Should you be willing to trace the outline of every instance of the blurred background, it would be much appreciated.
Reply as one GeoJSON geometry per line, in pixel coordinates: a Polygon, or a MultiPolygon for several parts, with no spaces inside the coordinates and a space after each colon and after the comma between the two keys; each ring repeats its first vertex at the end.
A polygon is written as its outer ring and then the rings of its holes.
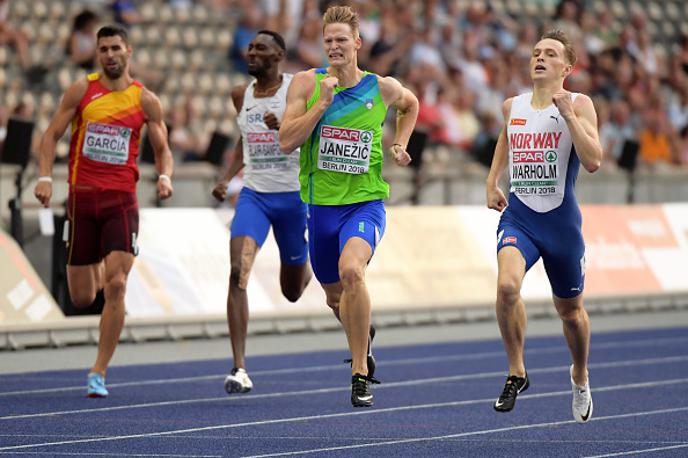
{"type": "MultiPolygon", "coordinates": [[[[140,207],[198,208],[217,207],[209,192],[229,161],[238,135],[230,94],[232,87],[248,80],[245,59],[248,44],[258,30],[268,28],[284,34],[288,48],[283,70],[292,73],[327,64],[322,48],[322,13],[329,4],[351,4],[360,14],[363,46],[358,56],[361,69],[396,77],[417,95],[422,107],[409,148],[414,163],[405,170],[388,161],[384,173],[391,186],[390,206],[484,205],[484,183],[502,122],[501,101],[530,89],[528,66],[531,49],[543,31],[554,27],[565,31],[574,43],[579,59],[565,86],[567,90],[589,94],[595,103],[605,158],[601,170],[592,176],[581,170],[576,192],[582,204],[658,204],[688,201],[688,4],[682,0],[621,1],[617,0],[365,0],[332,2],[313,0],[0,0],[0,145],[14,135],[9,120],[15,120],[14,133],[32,128],[28,158],[15,158],[6,147],[0,167],[0,216],[3,228],[15,238],[46,285],[54,284],[60,261],[53,254],[55,240],[41,235],[32,190],[35,182],[37,143],[68,84],[97,69],[95,33],[100,26],[114,21],[127,26],[134,51],[130,72],[161,97],[175,160],[175,196],[163,204],[155,200],[151,148],[141,147],[140,207]]],[[[68,132],[58,146],[55,173],[55,213],[66,196],[66,167],[69,139],[68,132]]],[[[386,143],[391,143],[394,112],[385,124],[386,143]]],[[[240,178],[232,189],[237,193],[241,186],[240,178]]],[[[231,210],[231,200],[219,206],[231,210]]]]}
{"type": "MultiPolygon", "coordinates": [[[[591,95],[596,105],[605,157],[605,183],[591,184],[583,175],[578,197],[584,202],[653,202],[686,200],[685,172],[688,161],[688,5],[679,0],[662,0],[646,2],[603,0],[504,0],[484,1],[454,0],[348,1],[360,13],[363,47],[359,54],[360,68],[396,77],[415,92],[422,104],[418,124],[410,149],[415,157],[411,171],[389,170],[389,179],[394,182],[392,204],[482,204],[483,196],[465,185],[481,182],[503,120],[499,110],[504,99],[530,89],[528,62],[532,46],[544,30],[554,27],[566,31],[575,45],[579,60],[565,88],[591,95]],[[638,175],[633,192],[626,188],[627,171],[636,165],[630,156],[622,161],[623,152],[637,152],[638,175]]],[[[194,163],[207,161],[217,166],[231,159],[229,154],[206,157],[213,132],[228,136],[227,150],[236,140],[235,114],[228,95],[233,86],[247,80],[245,59],[248,43],[261,27],[281,32],[289,46],[283,70],[291,73],[327,64],[321,44],[322,12],[331,2],[312,0],[175,0],[129,1],[0,0],[0,127],[12,116],[35,121],[31,152],[35,154],[37,143],[68,84],[96,69],[95,31],[102,25],[115,21],[128,27],[133,48],[132,74],[161,97],[170,130],[170,142],[180,171],[194,163]]],[[[192,192],[179,205],[209,205],[207,192],[192,192]]],[[[69,138],[66,134],[58,149],[58,161],[66,161],[69,138]]],[[[0,128],[0,144],[7,130],[0,128]]]]}

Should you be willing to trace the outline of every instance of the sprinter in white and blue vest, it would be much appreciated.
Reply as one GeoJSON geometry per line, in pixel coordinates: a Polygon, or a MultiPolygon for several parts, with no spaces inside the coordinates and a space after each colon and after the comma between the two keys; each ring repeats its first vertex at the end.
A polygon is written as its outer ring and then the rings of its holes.
{"type": "Polygon", "coordinates": [[[282,35],[270,30],[260,30],[248,45],[247,56],[248,73],[254,78],[248,85],[239,85],[232,90],[232,100],[237,112],[237,122],[241,135],[236,145],[234,159],[211,194],[218,200],[223,202],[227,197],[228,184],[240,170],[244,170],[244,186],[239,195],[230,229],[230,271],[227,301],[227,314],[233,357],[233,367],[224,384],[227,393],[247,393],[254,387],[246,368],[246,346],[249,311],[247,287],[254,262],[271,229],[280,252],[280,285],[283,296],[291,302],[298,301],[313,275],[308,265],[308,245],[306,237],[306,205],[299,197],[299,150],[289,156],[280,150],[278,133],[286,106],[286,94],[294,75],[280,72],[279,66],[284,59],[286,47],[282,35]]]}
{"type": "Polygon", "coordinates": [[[560,31],[550,31],[534,46],[530,62],[530,72],[534,91],[505,100],[502,107],[505,125],[500,134],[487,182],[487,207],[502,212],[497,233],[498,278],[496,311],[500,329],[509,364],[509,371],[504,389],[493,408],[500,412],[507,412],[513,409],[517,395],[528,388],[529,382],[524,361],[524,340],[526,324],[526,310],[520,294],[523,279],[529,268],[541,257],[551,285],[554,304],[562,320],[564,332],[573,360],[570,370],[573,398],[572,407],[574,419],[581,424],[591,419],[593,407],[588,378],[587,363],[589,351],[589,319],[583,305],[585,249],[581,228],[582,220],[574,192],[574,187],[580,164],[591,174],[599,168],[603,155],[597,129],[597,118],[591,99],[586,95],[567,92],[563,87],[564,80],[571,72],[576,60],[575,52],[565,34],[560,31]],[[499,178],[508,162],[510,189],[508,200],[498,186],[499,178]]]}

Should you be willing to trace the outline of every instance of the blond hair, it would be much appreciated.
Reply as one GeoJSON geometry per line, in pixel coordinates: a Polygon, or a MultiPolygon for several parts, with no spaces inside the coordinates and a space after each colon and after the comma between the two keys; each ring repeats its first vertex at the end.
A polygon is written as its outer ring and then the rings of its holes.
{"type": "Polygon", "coordinates": [[[548,39],[552,39],[560,42],[564,46],[565,56],[568,63],[573,66],[576,62],[577,58],[576,53],[567,35],[561,30],[554,29],[546,32],[542,35],[541,40],[548,39]]]}
{"type": "Polygon", "coordinates": [[[349,25],[355,38],[359,37],[359,15],[350,6],[330,6],[323,15],[323,31],[328,24],[340,23],[349,25]]]}

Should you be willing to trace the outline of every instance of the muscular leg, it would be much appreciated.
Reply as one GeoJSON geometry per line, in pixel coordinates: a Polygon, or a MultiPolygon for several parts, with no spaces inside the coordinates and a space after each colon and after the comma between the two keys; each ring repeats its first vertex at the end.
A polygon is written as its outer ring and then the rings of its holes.
{"type": "Polygon", "coordinates": [[[368,374],[367,353],[368,339],[371,317],[371,302],[365,282],[365,271],[368,261],[372,255],[372,249],[366,241],[358,237],[353,237],[346,242],[339,260],[339,272],[343,291],[340,302],[340,312],[341,320],[346,332],[352,356],[352,374],[368,374]]]}
{"type": "Polygon", "coordinates": [[[67,272],[68,286],[71,300],[75,307],[80,308],[86,307],[94,302],[97,292],[104,287],[105,266],[103,261],[95,264],[74,266],[70,265],[67,266],[67,272]]]}
{"type": "Polygon", "coordinates": [[[340,313],[340,303],[343,289],[341,281],[336,283],[324,284],[320,284],[325,292],[326,296],[326,303],[331,309],[336,319],[341,322],[340,313]]]}
{"type": "Polygon", "coordinates": [[[104,258],[105,282],[104,286],[105,304],[100,322],[100,333],[97,359],[90,372],[99,372],[104,374],[117,346],[124,323],[125,311],[125,305],[124,300],[125,296],[127,279],[135,258],[133,254],[122,251],[113,251],[104,258]]]}
{"type": "Polygon", "coordinates": [[[255,240],[247,236],[241,236],[230,239],[230,258],[231,266],[227,304],[227,315],[235,368],[245,368],[245,347],[249,314],[246,288],[252,267],[259,249],[255,240]]]}
{"type": "Polygon", "coordinates": [[[590,338],[589,319],[588,315],[583,305],[583,294],[577,296],[569,299],[560,298],[556,296],[553,297],[555,306],[563,323],[563,329],[572,357],[574,363],[573,376],[575,383],[581,386],[585,385],[588,379],[587,364],[589,352],[589,342],[590,338]]]}
{"type": "Polygon", "coordinates": [[[509,374],[525,377],[524,350],[524,342],[527,320],[525,307],[520,294],[522,282],[525,275],[525,261],[520,251],[516,248],[507,246],[501,249],[498,254],[498,270],[496,312],[502,338],[509,362],[509,374]]]}
{"type": "Polygon", "coordinates": [[[307,262],[302,265],[281,265],[280,274],[280,284],[282,293],[286,299],[292,302],[296,302],[301,296],[312,277],[312,272],[307,262]]]}

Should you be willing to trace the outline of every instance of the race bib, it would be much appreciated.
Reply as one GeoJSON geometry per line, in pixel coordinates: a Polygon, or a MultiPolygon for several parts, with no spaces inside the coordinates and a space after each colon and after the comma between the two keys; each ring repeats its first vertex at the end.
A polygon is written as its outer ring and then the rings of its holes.
{"type": "Polygon", "coordinates": [[[250,163],[254,170],[262,170],[287,167],[289,157],[280,151],[277,134],[274,130],[265,132],[250,132],[246,134],[247,146],[248,154],[247,163],[250,163]]]}
{"type": "Polygon", "coordinates": [[[372,145],[373,135],[372,131],[345,128],[323,125],[320,131],[320,138],[318,160],[318,169],[351,174],[363,174],[368,172],[372,145]]]}
{"type": "Polygon", "coordinates": [[[547,151],[523,151],[513,152],[511,176],[511,183],[513,191],[516,195],[522,196],[533,195],[552,195],[557,194],[559,187],[559,174],[557,158],[557,153],[553,150],[547,151]]]}
{"type": "Polygon", "coordinates": [[[118,165],[122,165],[127,163],[129,155],[129,150],[132,128],[96,123],[87,123],[82,151],[84,156],[94,161],[118,165]]]}

